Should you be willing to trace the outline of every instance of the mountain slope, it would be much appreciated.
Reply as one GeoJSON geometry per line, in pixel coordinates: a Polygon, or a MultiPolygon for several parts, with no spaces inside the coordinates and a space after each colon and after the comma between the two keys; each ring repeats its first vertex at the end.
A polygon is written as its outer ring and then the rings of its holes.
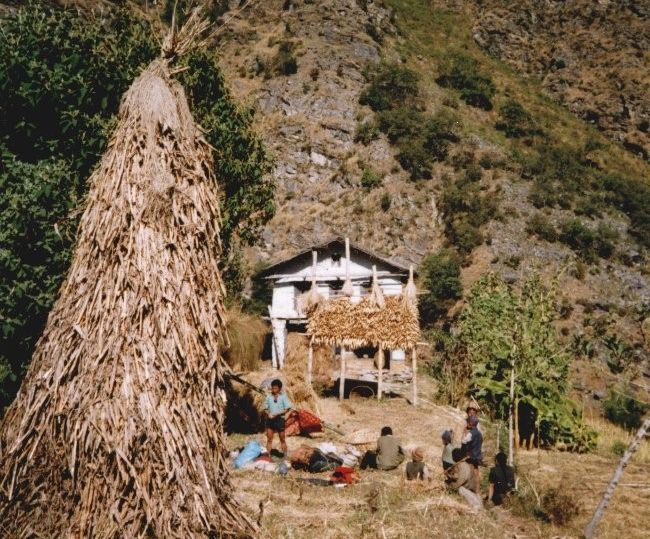
{"type": "Polygon", "coordinates": [[[471,210],[456,214],[449,196],[460,193],[469,208],[473,197],[490,198],[497,207],[476,226],[462,274],[466,286],[486,271],[497,271],[513,282],[535,267],[549,276],[565,270],[563,290],[567,307],[563,332],[593,341],[598,354],[607,360],[624,349],[625,363],[639,375],[647,348],[640,326],[649,313],[650,297],[643,229],[647,220],[642,197],[634,209],[625,197],[612,191],[611,182],[635,196],[647,196],[650,166],[546,96],[544,85],[483,52],[473,39],[473,14],[454,1],[444,10],[424,0],[388,0],[384,2],[344,0],[306,1],[272,0],[240,13],[218,45],[234,93],[244,102],[257,107],[257,127],[274,153],[278,212],[265,228],[264,241],[254,256],[262,260],[276,259],[335,234],[348,234],[354,240],[405,262],[419,262],[425,254],[447,244],[459,249],[464,239],[457,231],[472,221],[471,210]],[[419,76],[419,96],[413,106],[427,116],[442,113],[455,117],[460,139],[450,146],[448,155],[431,165],[431,179],[412,181],[396,159],[401,151],[382,134],[365,145],[354,140],[360,125],[380,117],[358,101],[367,83],[368,68],[382,61],[409,68],[419,76]],[[466,104],[460,92],[436,82],[446,62],[456,54],[472,60],[483,75],[491,77],[496,90],[490,111],[466,104]],[[515,139],[497,127],[507,103],[516,101],[535,127],[529,136],[515,139]],[[462,192],[469,170],[474,176],[474,191],[462,192]],[[614,336],[623,341],[611,352],[614,336]]]}

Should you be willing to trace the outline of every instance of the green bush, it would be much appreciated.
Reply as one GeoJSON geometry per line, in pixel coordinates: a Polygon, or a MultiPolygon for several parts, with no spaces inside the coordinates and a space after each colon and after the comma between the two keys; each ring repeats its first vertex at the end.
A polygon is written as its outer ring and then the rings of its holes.
{"type": "Polygon", "coordinates": [[[361,186],[365,189],[370,190],[380,186],[382,184],[383,178],[375,171],[369,167],[363,167],[362,175],[360,181],[361,186]]]}
{"type": "Polygon", "coordinates": [[[374,140],[378,139],[380,131],[378,127],[374,121],[370,120],[362,123],[358,123],[355,134],[354,139],[355,142],[360,142],[365,145],[367,145],[374,140]]]}
{"type": "MultiPolygon", "coordinates": [[[[147,22],[125,10],[106,10],[99,16],[42,4],[30,4],[5,13],[0,23],[0,187],[0,308],[0,366],[5,378],[1,383],[0,407],[13,397],[70,261],[78,219],[87,189],[87,178],[103,153],[122,96],[142,68],[158,55],[159,46],[147,22]]],[[[178,66],[190,68],[179,74],[197,122],[206,130],[206,138],[215,149],[214,169],[224,195],[222,238],[225,250],[224,272],[230,292],[237,291],[241,277],[236,245],[256,241],[262,226],[274,213],[274,185],[266,173],[270,168],[263,145],[250,128],[253,113],[234,104],[223,79],[214,52],[193,52],[178,66]]]]}
{"type": "Polygon", "coordinates": [[[558,240],[558,234],[553,224],[549,222],[547,218],[542,213],[534,213],[529,220],[526,227],[527,234],[535,235],[539,238],[552,243],[558,240]]]}
{"type": "Polygon", "coordinates": [[[629,389],[624,387],[610,389],[607,396],[603,401],[603,409],[606,418],[616,424],[628,429],[637,429],[639,428],[646,413],[650,410],[650,406],[638,400],[627,394],[629,389]]]}
{"type": "Polygon", "coordinates": [[[383,111],[378,114],[378,125],[380,130],[386,134],[390,142],[397,145],[400,151],[397,158],[403,168],[410,173],[412,180],[431,178],[431,167],[433,162],[443,160],[447,156],[449,144],[459,140],[456,132],[457,120],[450,115],[441,113],[433,116],[427,115],[413,108],[405,107],[383,111]]]}
{"type": "Polygon", "coordinates": [[[420,280],[420,287],[422,294],[419,299],[419,310],[422,323],[426,326],[430,326],[446,313],[450,306],[462,296],[462,283],[460,279],[460,259],[456,253],[448,248],[426,256],[422,261],[419,268],[420,280]]]}
{"type": "Polygon", "coordinates": [[[521,104],[514,100],[510,99],[504,103],[499,112],[499,118],[495,127],[499,130],[503,131],[508,138],[517,138],[530,136],[535,134],[539,131],[531,115],[525,110],[521,104]]]}
{"type": "Polygon", "coordinates": [[[612,452],[612,453],[618,457],[622,457],[627,449],[627,444],[622,441],[618,440],[613,443],[611,448],[612,452]]]}
{"type": "Polygon", "coordinates": [[[368,75],[369,85],[362,93],[360,97],[360,104],[369,106],[373,111],[382,111],[401,107],[413,101],[419,94],[418,84],[419,80],[418,74],[408,68],[384,62],[375,67],[368,75]]]}
{"type": "Polygon", "coordinates": [[[613,254],[615,247],[614,242],[617,237],[616,231],[604,223],[600,223],[595,230],[591,229],[578,219],[574,219],[561,222],[559,240],[570,246],[586,262],[593,263],[597,261],[597,257],[608,258],[613,254]]]}
{"type": "Polygon", "coordinates": [[[481,72],[477,61],[461,52],[447,54],[439,68],[439,75],[436,80],[441,86],[453,88],[460,91],[460,97],[467,103],[472,106],[490,111],[493,107],[491,100],[496,92],[496,88],[490,76],[481,72]]]}
{"type": "Polygon", "coordinates": [[[600,179],[605,195],[606,202],[624,212],[629,218],[631,223],[630,232],[644,247],[650,247],[650,185],[642,180],[627,178],[617,175],[607,175],[600,179]]]}

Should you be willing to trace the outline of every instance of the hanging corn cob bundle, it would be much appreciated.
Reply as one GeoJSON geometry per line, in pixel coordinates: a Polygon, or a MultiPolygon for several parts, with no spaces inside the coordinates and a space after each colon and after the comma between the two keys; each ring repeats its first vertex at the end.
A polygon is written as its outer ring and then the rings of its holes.
{"type": "Polygon", "coordinates": [[[224,369],[220,345],[224,330],[223,286],[219,272],[219,197],[212,171],[212,153],[199,128],[194,124],[183,89],[173,78],[172,60],[190,49],[207,27],[196,11],[180,31],[168,34],[161,57],[148,66],[123,96],[116,129],[100,165],[90,179],[90,190],[80,226],[73,262],[35,351],[24,383],[0,426],[0,519],[3,537],[93,537],[112,538],[152,536],[171,538],[252,536],[256,530],[233,499],[223,453],[224,369]]]}
{"type": "Polygon", "coordinates": [[[403,299],[406,304],[409,307],[417,313],[417,289],[414,280],[414,272],[413,265],[410,265],[409,272],[409,279],[404,289],[403,295],[403,299]]]}
{"type": "Polygon", "coordinates": [[[346,276],[345,281],[342,287],[342,291],[343,295],[350,297],[353,295],[354,291],[353,285],[350,276],[350,249],[349,238],[345,237],[345,270],[346,276]]]}

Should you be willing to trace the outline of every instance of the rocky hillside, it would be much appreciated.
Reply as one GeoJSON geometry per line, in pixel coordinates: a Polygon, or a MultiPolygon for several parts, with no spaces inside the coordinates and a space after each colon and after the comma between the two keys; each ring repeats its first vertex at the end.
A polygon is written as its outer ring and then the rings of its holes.
{"type": "Polygon", "coordinates": [[[473,37],[484,50],[508,63],[519,71],[539,78],[544,88],[559,102],[614,140],[622,143],[627,149],[648,159],[650,155],[650,34],[648,30],[650,6],[647,2],[630,0],[581,0],[569,2],[541,2],[533,0],[479,0],[468,3],[474,20],[473,37]]]}
{"type": "MultiPolygon", "coordinates": [[[[464,252],[463,277],[466,287],[485,271],[494,270],[514,282],[534,267],[550,275],[564,270],[564,335],[610,362],[632,365],[634,373],[641,374],[648,348],[641,329],[650,305],[646,249],[643,245],[643,200],[625,205],[625,197],[610,190],[619,181],[646,197],[649,166],[643,160],[600,133],[644,147],[644,82],[621,68],[619,77],[601,77],[592,85],[587,74],[606,69],[617,59],[641,70],[644,57],[632,53],[643,38],[632,39],[633,23],[618,42],[608,18],[623,25],[624,16],[613,8],[573,8],[583,14],[571,24],[602,28],[603,45],[592,45],[600,56],[580,47],[571,26],[558,24],[556,34],[541,32],[570,14],[566,9],[551,17],[551,10],[524,11],[517,20],[515,4],[494,2],[434,4],[425,0],[322,0],[267,0],[237,14],[218,45],[233,92],[242,102],[257,108],[257,127],[275,155],[274,177],[277,183],[277,211],[253,257],[271,261],[335,234],[343,234],[402,261],[418,263],[425,254],[448,244],[464,252]],[[426,161],[423,177],[414,179],[404,166],[407,149],[382,123],[386,117],[359,102],[376,66],[381,62],[417,74],[417,98],[404,97],[416,118],[453,118],[455,133],[443,153],[426,161]],[[488,106],[478,106],[442,77],[446,64],[459,57],[495,88],[488,106]],[[502,126],[514,101],[529,128],[521,134],[502,126]],[[548,99],[546,91],[562,87],[564,107],[548,99]],[[488,53],[500,56],[522,71],[516,71],[488,53]],[[526,27],[531,37],[524,48],[521,34],[526,27]],[[558,80],[581,80],[574,88],[558,80]],[[507,37],[494,30],[499,20],[507,37]],[[544,75],[542,82],[526,75],[544,75]],[[615,112],[620,105],[629,113],[615,112]]],[[[629,4],[627,18],[641,17],[629,4]]]]}

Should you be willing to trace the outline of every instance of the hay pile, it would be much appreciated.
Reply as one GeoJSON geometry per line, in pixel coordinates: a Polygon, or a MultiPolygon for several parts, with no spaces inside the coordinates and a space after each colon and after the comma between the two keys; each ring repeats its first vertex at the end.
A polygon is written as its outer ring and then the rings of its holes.
{"type": "Polygon", "coordinates": [[[171,59],[186,50],[205,25],[193,14],[185,28],[165,40],[162,57],[149,65],[124,95],[115,131],[99,168],[92,174],[86,209],[81,220],[74,260],[32,359],[32,363],[18,395],[0,426],[0,519],[3,537],[92,537],[113,538],[153,536],[166,538],[251,536],[255,529],[231,497],[232,492],[223,455],[223,366],[219,345],[224,326],[223,288],[218,268],[220,219],[218,194],[211,170],[211,151],[191,115],[182,87],[172,78],[171,59]]]}
{"type": "Polygon", "coordinates": [[[313,337],[315,343],[342,346],[349,348],[357,348],[367,346],[379,347],[385,349],[411,349],[420,338],[417,310],[405,297],[387,296],[384,300],[384,307],[379,305],[370,298],[364,298],[356,305],[346,298],[335,299],[323,302],[310,312],[307,328],[308,333],[313,337]]]}

